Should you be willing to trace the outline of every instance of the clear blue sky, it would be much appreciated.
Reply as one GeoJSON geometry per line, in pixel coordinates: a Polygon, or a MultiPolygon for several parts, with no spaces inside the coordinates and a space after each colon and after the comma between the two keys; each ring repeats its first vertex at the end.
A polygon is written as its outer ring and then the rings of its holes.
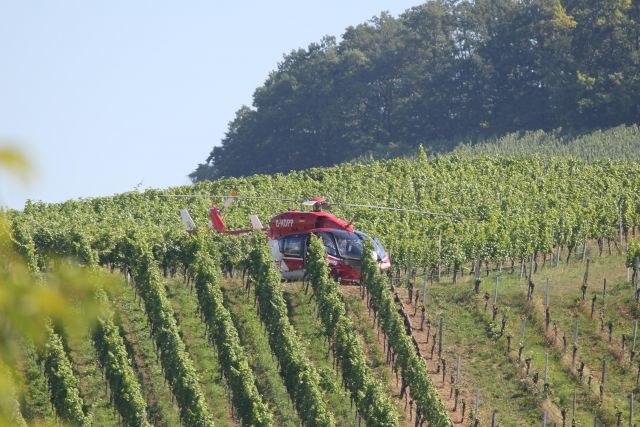
{"type": "Polygon", "coordinates": [[[189,183],[186,175],[205,159],[213,146],[218,144],[235,112],[242,104],[250,104],[253,90],[260,85],[286,53],[320,39],[324,35],[340,36],[346,27],[366,21],[384,10],[396,15],[422,2],[418,0],[366,0],[309,2],[297,1],[135,1],[0,0],[0,141],[13,140],[32,160],[37,174],[27,188],[0,173],[0,205],[21,208],[27,198],[55,202],[71,198],[109,195],[135,188],[164,187],[189,183]]]}

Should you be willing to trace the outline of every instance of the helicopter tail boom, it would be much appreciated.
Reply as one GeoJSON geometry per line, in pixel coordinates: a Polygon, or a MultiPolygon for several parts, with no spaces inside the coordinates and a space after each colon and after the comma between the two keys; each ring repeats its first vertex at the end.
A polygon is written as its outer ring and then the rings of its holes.
{"type": "Polygon", "coordinates": [[[262,231],[263,229],[259,220],[255,215],[249,216],[254,227],[253,229],[246,229],[232,230],[226,229],[224,222],[216,205],[212,205],[209,211],[210,220],[209,223],[209,229],[215,230],[216,232],[226,234],[237,235],[248,234],[257,231],[262,231]],[[257,221],[258,227],[254,221],[257,221]]]}

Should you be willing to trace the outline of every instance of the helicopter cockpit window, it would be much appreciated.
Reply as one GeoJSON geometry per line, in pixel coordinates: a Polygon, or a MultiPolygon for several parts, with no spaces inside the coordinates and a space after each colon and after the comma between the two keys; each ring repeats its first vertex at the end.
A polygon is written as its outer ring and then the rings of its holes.
{"type": "Polygon", "coordinates": [[[336,240],[338,251],[343,258],[361,259],[363,246],[363,242],[360,236],[353,233],[342,230],[333,230],[332,233],[336,240]]]}
{"type": "Polygon", "coordinates": [[[284,256],[302,258],[303,254],[304,242],[304,236],[293,236],[291,237],[287,237],[283,239],[282,249],[281,249],[284,256]]]}
{"type": "Polygon", "coordinates": [[[318,233],[318,235],[322,238],[327,254],[333,256],[338,256],[337,248],[332,236],[330,234],[326,233],[318,233]]]}
{"type": "MultiPolygon", "coordinates": [[[[374,244],[374,248],[379,260],[380,261],[387,257],[386,251],[385,250],[383,246],[377,237],[373,237],[372,240],[374,244]]],[[[364,233],[357,231],[354,232],[363,240],[365,240],[369,238],[369,236],[364,233]]]]}

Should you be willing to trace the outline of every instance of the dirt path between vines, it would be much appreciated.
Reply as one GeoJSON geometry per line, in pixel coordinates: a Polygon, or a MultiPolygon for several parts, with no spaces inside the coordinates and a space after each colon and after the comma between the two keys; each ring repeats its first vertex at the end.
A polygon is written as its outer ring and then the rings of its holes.
{"type": "MultiPolygon", "coordinates": [[[[438,369],[439,361],[437,354],[437,345],[432,359],[431,356],[432,336],[428,338],[426,327],[420,332],[420,310],[416,311],[416,316],[413,316],[414,308],[413,304],[408,304],[408,291],[404,288],[397,288],[398,293],[404,305],[405,311],[408,315],[411,321],[412,327],[412,335],[418,343],[419,349],[427,367],[432,382],[436,388],[439,396],[447,409],[451,420],[457,425],[462,424],[461,402],[464,397],[468,403],[472,401],[465,390],[460,390],[460,394],[458,400],[458,407],[456,412],[453,411],[455,402],[454,397],[451,393],[451,374],[455,369],[455,361],[447,360],[447,372],[444,384],[441,369],[438,369]]],[[[355,295],[360,296],[360,288],[355,286],[342,286],[341,289],[345,295],[355,295]]],[[[378,334],[378,344],[383,354],[385,354],[383,333],[378,334]]],[[[394,398],[399,398],[400,394],[400,387],[393,382],[394,398]]],[[[467,407],[465,415],[465,421],[469,420],[470,407],[467,407]]],[[[409,405],[406,405],[405,415],[409,420],[409,405]]],[[[367,301],[359,298],[365,307],[367,301]]],[[[369,317],[370,321],[373,322],[373,316],[370,312],[369,317]]],[[[431,336],[434,332],[433,326],[431,329],[431,336]]],[[[392,371],[390,364],[387,368],[392,371]]]]}

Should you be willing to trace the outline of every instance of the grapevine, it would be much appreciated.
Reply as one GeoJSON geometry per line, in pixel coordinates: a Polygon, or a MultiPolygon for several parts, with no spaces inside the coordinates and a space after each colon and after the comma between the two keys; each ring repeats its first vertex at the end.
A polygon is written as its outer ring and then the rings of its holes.
{"type": "Polygon", "coordinates": [[[266,325],[269,335],[269,343],[280,364],[286,387],[296,406],[299,415],[306,426],[333,426],[334,422],[332,414],[327,410],[319,385],[319,376],[308,360],[293,327],[288,319],[286,303],[280,285],[280,277],[264,244],[258,244],[251,253],[250,260],[250,274],[255,283],[255,293],[258,304],[260,318],[266,325]]]}
{"type": "Polygon", "coordinates": [[[357,338],[357,332],[352,320],[346,315],[346,309],[336,282],[329,277],[329,271],[326,261],[326,253],[320,239],[314,236],[311,241],[307,257],[306,272],[311,283],[325,331],[326,336],[334,343],[335,354],[341,365],[345,385],[350,392],[352,397],[357,403],[360,412],[368,425],[387,426],[397,425],[397,419],[393,406],[381,386],[373,379],[361,345],[357,338]]]}
{"type": "Polygon", "coordinates": [[[214,426],[200,388],[198,376],[179,333],[173,311],[166,297],[162,280],[155,260],[149,248],[145,245],[144,241],[138,242],[129,238],[126,247],[128,252],[135,285],[143,299],[153,335],[160,353],[161,362],[167,379],[178,402],[182,422],[188,426],[214,426]]]}
{"type": "MultiPolygon", "coordinates": [[[[433,426],[450,426],[451,422],[446,409],[438,396],[437,391],[432,383],[424,361],[417,354],[409,336],[406,332],[402,321],[397,311],[385,277],[379,272],[379,267],[374,259],[370,257],[363,256],[362,267],[362,282],[368,288],[372,304],[378,314],[382,328],[387,336],[391,347],[397,356],[397,362],[400,366],[402,376],[409,387],[412,398],[420,408],[422,416],[433,426]]],[[[364,254],[373,253],[374,248],[372,242],[366,241],[363,251],[364,254]]]]}
{"type": "MultiPolygon", "coordinates": [[[[105,371],[115,405],[125,425],[136,427],[149,425],[146,419],[146,403],[142,395],[140,387],[117,326],[113,322],[112,313],[99,320],[93,338],[95,348],[101,365],[105,371]]],[[[98,296],[107,303],[107,296],[102,290],[98,296]]]]}
{"type": "Polygon", "coordinates": [[[49,333],[49,338],[45,347],[45,372],[47,376],[52,402],[59,417],[64,421],[71,424],[81,426],[86,426],[91,424],[91,417],[86,415],[83,410],[84,403],[82,398],[78,389],[78,382],[73,372],[71,363],[66,353],[60,336],[50,328],[49,333]]]}
{"type": "Polygon", "coordinates": [[[206,323],[210,340],[216,345],[221,365],[233,394],[233,403],[245,425],[258,426],[268,426],[273,424],[272,416],[267,406],[263,402],[255,384],[255,379],[242,346],[229,312],[223,304],[223,296],[219,286],[219,280],[216,266],[210,255],[203,251],[198,253],[195,268],[195,285],[197,292],[200,309],[206,323]]]}

